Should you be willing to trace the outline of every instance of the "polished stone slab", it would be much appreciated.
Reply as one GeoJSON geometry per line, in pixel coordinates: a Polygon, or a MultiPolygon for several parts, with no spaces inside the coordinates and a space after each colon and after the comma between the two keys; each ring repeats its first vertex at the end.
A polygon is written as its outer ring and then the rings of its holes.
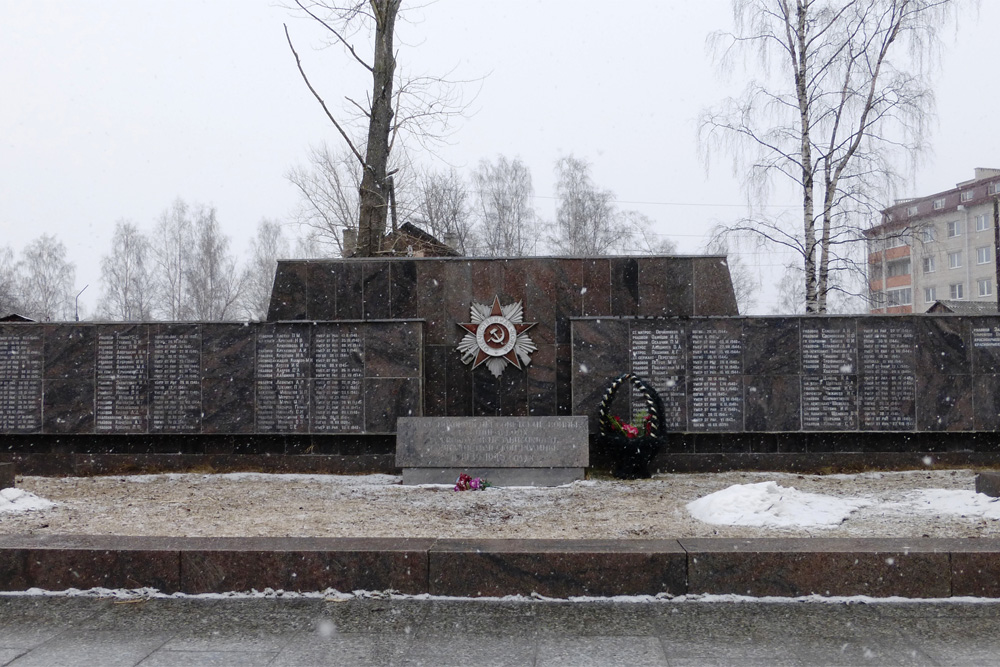
{"type": "Polygon", "coordinates": [[[952,595],[950,555],[947,542],[916,539],[787,538],[737,539],[696,538],[679,540],[689,557],[688,580],[689,592],[694,593],[795,597],[807,595],[936,598],[952,595]]]}
{"type": "Polygon", "coordinates": [[[488,478],[495,485],[546,486],[564,484],[584,477],[584,467],[589,466],[589,442],[586,417],[546,416],[542,417],[400,417],[397,422],[396,466],[403,469],[403,483],[408,484],[435,483],[451,483],[462,473],[488,478]]]}

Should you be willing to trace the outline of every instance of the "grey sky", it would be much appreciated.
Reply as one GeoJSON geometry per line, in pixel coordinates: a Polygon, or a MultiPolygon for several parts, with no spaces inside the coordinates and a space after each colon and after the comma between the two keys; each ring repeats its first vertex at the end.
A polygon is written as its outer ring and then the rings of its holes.
{"type": "MultiPolygon", "coordinates": [[[[339,50],[318,51],[319,36],[313,26],[267,0],[174,0],[170,2],[35,0],[0,4],[0,243],[17,251],[41,233],[53,233],[65,242],[77,267],[77,289],[90,285],[82,300],[90,313],[100,293],[99,259],[109,248],[114,221],[127,217],[148,230],[175,198],[217,206],[219,220],[241,254],[261,217],[287,219],[297,198],[284,176],[289,167],[304,162],[309,145],[339,140],[300,80],[281,28],[286,21],[315,83],[332,103],[346,95],[364,96],[367,85],[339,50]]],[[[470,118],[458,123],[450,140],[428,164],[464,170],[499,153],[522,158],[533,171],[537,209],[545,220],[554,217],[553,168],[558,157],[572,153],[591,162],[596,183],[617,193],[621,207],[639,209],[656,221],[656,232],[674,239],[682,252],[700,252],[712,223],[738,217],[743,196],[723,159],[707,175],[696,144],[696,119],[701,109],[742,88],[741,81],[721,81],[704,49],[707,33],[730,25],[729,0],[599,2],[591,0],[439,0],[416,11],[398,29],[402,66],[417,74],[453,73],[454,78],[484,78],[470,118]]],[[[993,33],[1000,24],[1000,3],[986,0],[978,16],[966,14],[956,32],[947,33],[941,66],[937,74],[938,116],[930,155],[901,196],[932,193],[971,177],[974,166],[1000,166],[1000,137],[995,119],[993,33]]],[[[786,262],[780,254],[747,254],[747,262],[766,268],[786,262]]],[[[756,310],[767,312],[767,299],[756,310]]]]}

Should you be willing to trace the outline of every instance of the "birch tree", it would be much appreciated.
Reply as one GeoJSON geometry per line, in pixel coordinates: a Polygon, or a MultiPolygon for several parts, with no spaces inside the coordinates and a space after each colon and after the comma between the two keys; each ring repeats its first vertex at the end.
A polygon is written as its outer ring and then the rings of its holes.
{"type": "Polygon", "coordinates": [[[475,190],[478,244],[477,253],[488,257],[523,256],[531,254],[536,242],[536,216],[532,202],[533,188],[530,170],[522,161],[500,155],[493,162],[481,160],[472,177],[475,190]]]}
{"type": "Polygon", "coordinates": [[[149,270],[149,240],[134,223],[120,219],[116,224],[112,242],[111,253],[101,259],[101,278],[104,290],[99,307],[101,317],[116,321],[143,321],[151,319],[154,294],[152,280],[149,270]]]}
{"type": "Polygon", "coordinates": [[[203,207],[197,212],[193,227],[193,246],[190,253],[190,260],[186,268],[185,282],[186,298],[192,318],[199,321],[224,321],[237,319],[244,283],[244,275],[238,270],[236,261],[229,249],[230,239],[221,232],[214,207],[203,207]]]}
{"type": "Polygon", "coordinates": [[[19,278],[19,290],[26,317],[41,321],[73,320],[75,314],[74,301],[75,266],[67,259],[66,246],[51,235],[43,234],[25,247],[21,255],[19,278]]]}
{"type": "Polygon", "coordinates": [[[743,175],[749,200],[763,212],[770,193],[790,185],[801,202],[798,223],[756,211],[729,229],[758,236],[763,242],[791,248],[802,260],[806,312],[826,312],[828,296],[841,282],[836,274],[858,270],[862,229],[868,226],[898,178],[902,164],[913,162],[923,149],[934,97],[927,78],[940,31],[952,18],[962,0],[732,0],[735,32],[714,34],[709,40],[725,70],[756,54],[759,69],[740,96],[702,114],[700,136],[708,155],[722,150],[732,156],[734,171],[743,175]]]}
{"type": "Polygon", "coordinates": [[[473,222],[469,206],[469,193],[466,184],[454,169],[446,172],[425,172],[420,179],[418,204],[416,212],[421,221],[426,225],[427,231],[441,241],[454,243],[454,249],[464,255],[473,248],[473,222]]]}
{"type": "Polygon", "coordinates": [[[247,318],[263,321],[267,315],[278,259],[289,256],[289,244],[280,222],[264,219],[259,222],[255,238],[251,241],[250,254],[245,271],[243,308],[247,318]]]}
{"type": "Polygon", "coordinates": [[[0,317],[16,313],[20,314],[23,308],[18,289],[18,270],[13,251],[9,246],[2,246],[0,250],[0,317]]]}
{"type": "Polygon", "coordinates": [[[189,207],[181,199],[177,199],[170,208],[162,213],[157,222],[151,242],[150,253],[155,277],[154,288],[154,312],[161,319],[172,321],[182,321],[190,318],[191,312],[190,305],[187,300],[187,283],[191,249],[193,244],[193,225],[189,215],[189,207]]]}

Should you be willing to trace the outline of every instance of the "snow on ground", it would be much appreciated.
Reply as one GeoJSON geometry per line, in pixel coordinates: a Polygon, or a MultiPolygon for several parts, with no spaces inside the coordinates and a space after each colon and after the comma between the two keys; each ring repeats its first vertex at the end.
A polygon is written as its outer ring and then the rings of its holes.
{"type": "Polygon", "coordinates": [[[54,503],[46,499],[42,498],[18,488],[5,488],[0,491],[0,513],[7,513],[22,512],[34,510],[42,510],[54,506],[54,503]]]}
{"type": "MultiPolygon", "coordinates": [[[[832,527],[847,521],[849,516],[858,509],[875,505],[876,501],[870,498],[840,498],[827,495],[801,492],[792,487],[783,487],[772,481],[735,485],[690,502],[686,506],[692,517],[703,522],[716,525],[772,527],[832,527]]],[[[969,518],[1000,520],[1000,500],[969,490],[921,489],[905,493],[901,501],[879,503],[879,509],[883,511],[931,515],[951,515],[969,518]]]]}
{"type": "Polygon", "coordinates": [[[860,499],[845,499],[819,494],[801,492],[792,487],[782,487],[772,480],[753,484],[735,485],[692,501],[686,506],[693,517],[706,523],[724,525],[795,527],[818,527],[839,525],[858,508],[873,504],[872,500],[860,499]]]}

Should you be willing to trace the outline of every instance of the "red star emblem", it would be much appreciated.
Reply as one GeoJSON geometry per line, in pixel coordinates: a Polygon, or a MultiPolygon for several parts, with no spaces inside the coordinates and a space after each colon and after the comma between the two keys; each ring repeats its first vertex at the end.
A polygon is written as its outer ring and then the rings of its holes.
{"type": "Polygon", "coordinates": [[[458,324],[474,338],[478,346],[472,368],[474,369],[492,358],[502,358],[520,370],[522,365],[515,348],[518,337],[537,323],[520,323],[520,316],[509,318],[504,315],[498,296],[496,296],[489,314],[479,323],[460,323],[458,324]]]}

